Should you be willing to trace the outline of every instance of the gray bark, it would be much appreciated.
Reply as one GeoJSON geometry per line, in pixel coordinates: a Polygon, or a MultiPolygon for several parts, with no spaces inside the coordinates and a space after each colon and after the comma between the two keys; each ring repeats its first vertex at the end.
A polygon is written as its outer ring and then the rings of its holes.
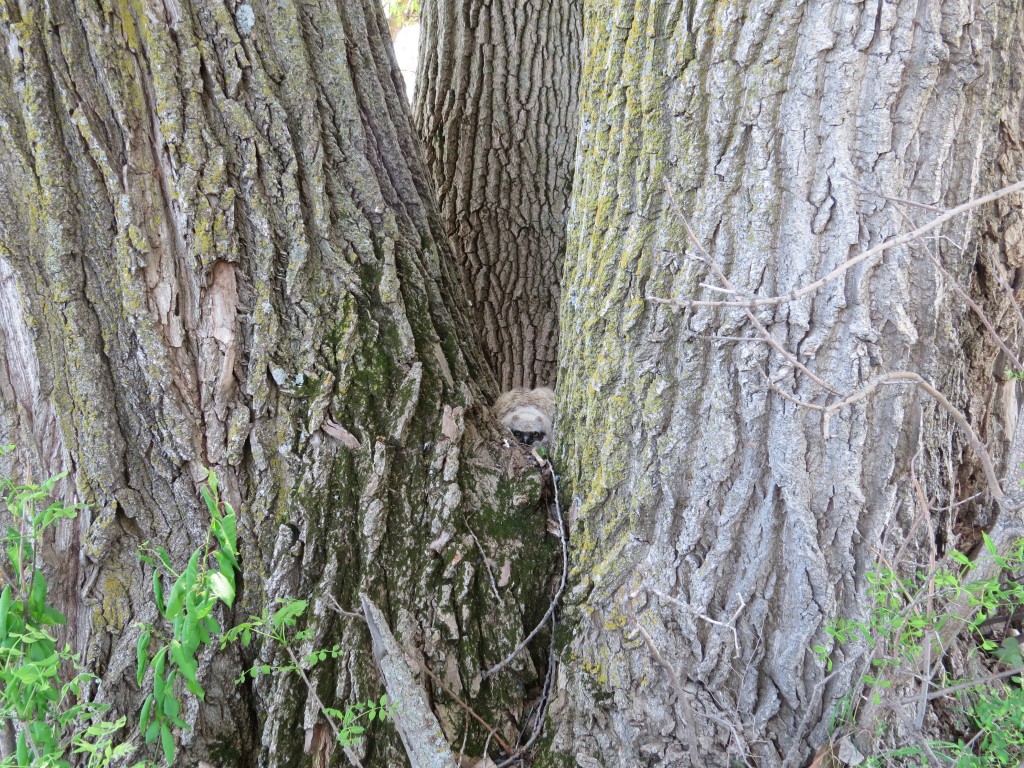
{"type": "MultiPolygon", "coordinates": [[[[71,472],[64,496],[91,508],[65,527],[45,556],[60,589],[56,607],[70,614],[69,639],[104,682],[101,695],[133,719],[145,693],[134,686],[136,620],[155,620],[148,570],[135,556],[143,540],[166,546],[179,565],[204,538],[207,522],[197,490],[206,466],[219,473],[225,498],[238,510],[243,583],[235,614],[242,619],[279,597],[309,598],[314,635],[298,652],[340,643],[346,652],[309,675],[328,706],[380,696],[364,624],[330,611],[332,600],[351,610],[363,591],[381,605],[406,652],[424,662],[497,727],[509,732],[537,681],[539,658],[522,657],[510,670],[481,686],[478,673],[503,659],[542,614],[552,546],[539,505],[540,483],[491,425],[478,391],[495,389],[475,341],[459,279],[436,209],[378,1],[227,4],[210,0],[160,3],[11,2],[0,5],[0,344],[1,439],[19,443],[17,471],[71,472]]],[[[241,669],[274,653],[208,656],[200,672],[208,701],[185,711],[193,730],[182,735],[181,761],[296,766],[322,722],[296,676],[277,676],[245,688],[231,682],[241,669]]],[[[366,766],[403,764],[399,741],[385,725],[362,746],[366,766]]],[[[446,737],[458,745],[467,726],[453,699],[428,685],[446,737]]],[[[468,748],[479,750],[485,737],[471,727],[468,748]]]]}
{"type": "Polygon", "coordinates": [[[1017,350],[1016,312],[995,277],[1020,285],[1020,195],[957,219],[928,240],[887,250],[802,299],[756,309],[753,315],[794,358],[833,389],[827,390],[762,339],[742,309],[672,307],[649,298],[724,299],[701,284],[723,284],[691,243],[665,192],[670,191],[712,260],[741,292],[773,297],[810,283],[860,252],[912,229],[935,213],[894,199],[950,207],[1021,178],[1022,12],[1018,2],[935,0],[920,3],[774,2],[607,2],[587,8],[577,170],[562,291],[557,464],[571,490],[574,565],[567,619],[576,627],[564,655],[551,752],[540,764],[717,766],[748,759],[758,766],[802,765],[827,736],[834,705],[861,673],[855,644],[833,648],[838,671],[830,677],[810,649],[833,644],[823,629],[830,618],[864,618],[865,572],[909,543],[907,561],[934,545],[970,549],[974,533],[998,514],[990,496],[935,516],[931,542],[910,482],[913,466],[935,508],[986,490],[978,462],[952,419],[920,387],[886,384],[827,419],[815,407],[837,402],[890,372],[909,371],[922,376],[961,410],[987,443],[1000,472],[1017,418],[1017,386],[999,382],[1007,362],[951,285],[968,291],[1017,350]]]}
{"type": "Polygon", "coordinates": [[[424,140],[428,168],[436,184],[441,215],[461,270],[485,353],[503,391],[516,386],[554,385],[558,336],[558,293],[575,150],[581,32],[581,8],[578,0],[502,0],[498,1],[424,0],[416,99],[416,123],[424,140]]]}

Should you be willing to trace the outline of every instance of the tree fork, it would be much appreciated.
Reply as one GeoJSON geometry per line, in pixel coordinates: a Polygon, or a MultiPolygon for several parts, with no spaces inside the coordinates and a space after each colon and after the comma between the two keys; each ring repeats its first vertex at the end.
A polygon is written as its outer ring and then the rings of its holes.
{"type": "MultiPolygon", "coordinates": [[[[490,421],[480,395],[496,388],[478,344],[400,85],[382,10],[376,0],[325,4],[95,3],[55,0],[0,5],[0,289],[3,293],[0,436],[18,443],[20,467],[36,476],[71,471],[61,494],[92,509],[63,526],[44,554],[59,587],[56,605],[69,615],[68,638],[103,680],[102,697],[132,719],[145,696],[134,684],[136,621],[154,618],[149,573],[135,556],[142,540],[166,546],[176,563],[202,541],[207,525],[198,491],[207,466],[217,471],[225,499],[236,508],[242,577],[236,611],[241,619],[282,597],[308,598],[312,635],[297,654],[339,642],[347,653],[307,673],[318,694],[310,698],[298,676],[272,677],[238,689],[231,680],[255,661],[250,652],[206,658],[199,672],[208,700],[182,712],[193,730],[179,735],[181,759],[293,766],[303,758],[304,732],[322,728],[315,698],[332,707],[381,693],[364,625],[330,610],[334,601],[350,609],[364,592],[383,607],[401,645],[503,730],[511,729],[532,689],[542,686],[545,648],[480,686],[479,674],[506,656],[536,621],[535,595],[543,593],[556,565],[540,502],[542,481],[490,421]],[[509,570],[497,598],[477,552],[509,570]]],[[[377,727],[360,751],[368,765],[400,765],[405,757],[395,733],[377,727]]],[[[459,708],[436,699],[440,724],[454,744],[463,738],[459,708]]],[[[475,728],[467,743],[480,749],[487,735],[475,728]]]]}

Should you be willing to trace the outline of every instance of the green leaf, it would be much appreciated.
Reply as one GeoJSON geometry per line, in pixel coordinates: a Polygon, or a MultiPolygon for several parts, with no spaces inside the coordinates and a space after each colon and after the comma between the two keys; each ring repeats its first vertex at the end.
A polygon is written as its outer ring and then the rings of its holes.
{"type": "Polygon", "coordinates": [[[195,584],[198,577],[200,556],[201,556],[201,549],[196,549],[191,556],[189,561],[183,574],[185,581],[185,592],[190,592],[195,584]]]}
{"type": "Polygon", "coordinates": [[[163,711],[165,715],[172,718],[176,717],[181,711],[181,705],[177,698],[172,696],[169,696],[164,698],[163,707],[163,711]]]}
{"type": "Polygon", "coordinates": [[[154,696],[151,694],[146,697],[140,714],[139,725],[140,729],[146,729],[148,725],[152,706],[154,701],[154,696]]]}
{"type": "Polygon", "coordinates": [[[147,728],[145,734],[145,743],[150,744],[154,742],[160,731],[161,722],[158,719],[154,719],[147,728]]]}
{"type": "Polygon", "coordinates": [[[232,555],[236,555],[238,551],[237,546],[236,517],[235,513],[230,504],[225,504],[226,513],[221,521],[224,529],[225,543],[232,555]]]}
{"type": "Polygon", "coordinates": [[[205,701],[205,690],[195,679],[188,679],[186,682],[186,688],[200,699],[200,701],[205,701]]]}
{"type": "Polygon", "coordinates": [[[235,587],[235,572],[239,570],[237,560],[230,553],[225,550],[219,550],[213,553],[220,570],[227,579],[233,588],[235,587]]]}
{"type": "Polygon", "coordinates": [[[210,489],[214,494],[218,493],[219,483],[218,478],[216,474],[212,469],[208,469],[208,473],[206,478],[206,482],[210,489]]]}
{"type": "Polygon", "coordinates": [[[293,626],[295,618],[303,613],[307,606],[307,601],[301,600],[292,600],[287,602],[273,614],[272,623],[275,629],[279,630],[284,626],[293,626]]]}
{"type": "Polygon", "coordinates": [[[969,565],[971,561],[969,557],[963,553],[955,550],[948,553],[949,557],[956,562],[961,565],[969,565]]]}
{"type": "Polygon", "coordinates": [[[166,663],[167,646],[165,644],[158,652],[153,661],[154,673],[154,694],[157,700],[163,699],[165,684],[165,678],[164,674],[166,663]]]}
{"type": "Polygon", "coordinates": [[[174,760],[175,750],[175,746],[173,736],[169,727],[165,724],[161,724],[160,729],[161,745],[165,759],[168,765],[172,765],[174,760]]]}
{"type": "Polygon", "coordinates": [[[220,515],[218,507],[218,500],[213,490],[213,492],[205,486],[200,488],[201,495],[213,519],[219,519],[220,515]]]}
{"type": "Polygon", "coordinates": [[[137,642],[137,684],[141,686],[148,664],[148,649],[151,637],[150,629],[146,628],[141,634],[137,642]]]}
{"type": "Polygon", "coordinates": [[[44,605],[39,618],[40,623],[47,626],[60,625],[65,625],[67,621],[66,617],[60,612],[48,605],[44,605]]]}
{"type": "Polygon", "coordinates": [[[157,546],[155,550],[161,562],[168,573],[173,574],[174,572],[170,558],[165,548],[161,546],[157,546]]]}
{"type": "Polygon", "coordinates": [[[178,616],[184,603],[186,592],[186,576],[183,574],[175,580],[168,598],[166,609],[165,618],[173,622],[178,616]]]}
{"type": "Polygon", "coordinates": [[[211,642],[211,636],[208,630],[205,622],[200,622],[197,627],[197,631],[201,645],[209,645],[211,642]]]}
{"type": "Polygon", "coordinates": [[[997,557],[997,551],[995,543],[987,533],[983,531],[982,533],[983,537],[984,545],[986,549],[992,557],[997,557]]]}
{"type": "Polygon", "coordinates": [[[166,617],[162,580],[162,576],[158,570],[154,570],[152,578],[153,584],[153,592],[157,608],[161,616],[166,617]]]}
{"type": "Polygon", "coordinates": [[[187,681],[196,682],[197,662],[186,653],[182,643],[176,640],[172,640],[170,647],[170,652],[171,658],[176,664],[187,681]]]}
{"type": "Polygon", "coordinates": [[[10,585],[5,585],[0,596],[0,641],[6,640],[8,636],[7,620],[12,600],[12,590],[10,585]]]}
{"type": "Polygon", "coordinates": [[[47,587],[45,578],[40,570],[36,570],[33,574],[32,584],[28,602],[29,613],[38,620],[42,613],[42,609],[45,605],[47,587]]]}
{"type": "Polygon", "coordinates": [[[18,766],[26,766],[30,765],[27,741],[25,730],[19,730],[17,735],[16,752],[18,766]]]}
{"type": "MultiPolygon", "coordinates": [[[[202,623],[206,630],[209,636],[216,636],[221,630],[220,625],[214,616],[208,615],[203,619],[202,623]]],[[[205,642],[209,643],[209,639],[205,642]]]]}
{"type": "Polygon", "coordinates": [[[186,614],[186,617],[182,623],[180,631],[177,636],[181,645],[182,652],[189,657],[193,657],[199,646],[200,638],[197,629],[197,621],[190,615],[186,614]]]}
{"type": "Polygon", "coordinates": [[[222,572],[212,572],[209,576],[210,589],[217,597],[229,607],[232,606],[235,594],[234,589],[222,572]]]}

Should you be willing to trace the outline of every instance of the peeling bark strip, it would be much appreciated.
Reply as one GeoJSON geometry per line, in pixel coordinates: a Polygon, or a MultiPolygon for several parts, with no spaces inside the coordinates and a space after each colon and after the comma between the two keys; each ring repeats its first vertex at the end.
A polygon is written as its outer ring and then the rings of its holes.
{"type": "Polygon", "coordinates": [[[374,660],[380,669],[390,700],[403,702],[403,706],[394,713],[393,717],[402,739],[411,768],[456,768],[457,762],[450,747],[446,744],[438,723],[430,709],[428,700],[403,655],[402,649],[395,639],[380,609],[365,595],[361,595],[362,610],[367,622],[373,646],[374,660]]]}
{"type": "Polygon", "coordinates": [[[426,147],[427,163],[437,187],[442,218],[462,271],[473,314],[482,331],[482,346],[502,389],[554,384],[558,335],[558,297],[576,142],[581,13],[580,0],[423,0],[415,118],[426,147]]]}
{"type": "MultiPolygon", "coordinates": [[[[1002,353],[947,280],[955,280],[1016,349],[1020,338],[1012,292],[1021,286],[1021,195],[1014,194],[943,225],[940,237],[893,246],[805,296],[798,293],[854,256],[919,227],[935,213],[896,202],[903,199],[946,209],[1022,180],[1024,10],[1013,0],[853,3],[836,0],[741,2],[599,0],[587,5],[577,173],[562,289],[559,466],[576,502],[572,537],[575,584],[569,586],[566,621],[577,624],[562,665],[552,752],[583,766],[723,765],[742,759],[763,767],[803,765],[824,737],[835,700],[851,689],[859,648],[835,648],[836,673],[828,679],[810,648],[833,643],[823,630],[829,618],[863,616],[864,575],[877,556],[891,558],[914,526],[911,457],[935,506],[942,507],[986,489],[984,474],[954,421],[922,387],[881,386],[837,412],[826,409],[835,400],[793,361],[837,391],[851,393],[900,373],[941,393],[987,445],[1002,476],[1017,408],[1016,393],[998,385],[1002,353]],[[670,188],[712,263],[700,259],[664,194],[670,188]],[[760,306],[745,299],[792,295],[797,300],[760,306]],[[716,270],[734,287],[737,307],[717,306],[729,296],[716,270]],[[747,307],[777,346],[766,343],[744,311],[747,307]],[[647,296],[670,298],[673,307],[649,302],[647,296]],[[653,659],[673,671],[651,673],[653,659]]],[[[950,540],[957,512],[966,528],[991,522],[996,507],[988,497],[945,514],[936,524],[950,540]]],[[[927,546],[922,525],[906,551],[927,546]]]]}
{"type": "MultiPolygon", "coordinates": [[[[138,621],[155,617],[148,575],[134,554],[143,539],[166,546],[177,562],[204,538],[208,522],[196,488],[209,465],[219,474],[224,498],[236,508],[243,570],[237,609],[243,617],[282,597],[309,597],[313,634],[302,651],[340,643],[348,652],[308,675],[328,707],[373,697],[381,692],[364,628],[325,607],[356,605],[361,591],[385,607],[397,640],[502,731],[512,731],[543,675],[545,648],[482,686],[479,674],[509,653],[539,617],[536,600],[550,578],[552,541],[546,540],[537,473],[520,472],[487,425],[475,382],[491,388],[427,179],[378,0],[295,2],[13,0],[0,4],[0,288],[3,298],[0,441],[18,440],[28,466],[71,470],[72,498],[90,503],[93,515],[57,543],[65,603],[81,606],[68,637],[103,680],[102,694],[132,719],[144,696],[131,683],[138,621]],[[496,595],[488,568],[509,561],[510,577],[496,595]]],[[[251,688],[236,688],[232,678],[256,659],[220,655],[204,661],[200,674],[208,701],[182,713],[194,730],[181,735],[183,763],[231,753],[265,766],[294,765],[303,759],[303,732],[323,731],[319,713],[296,676],[262,678],[251,688]]],[[[404,755],[394,731],[383,726],[363,746],[366,766],[400,765],[404,755]]],[[[433,701],[447,739],[458,743],[466,735],[461,710],[435,690],[433,701]]],[[[486,734],[473,725],[467,743],[481,751],[486,734]]],[[[271,664],[275,649],[263,648],[258,657],[271,664]]]]}

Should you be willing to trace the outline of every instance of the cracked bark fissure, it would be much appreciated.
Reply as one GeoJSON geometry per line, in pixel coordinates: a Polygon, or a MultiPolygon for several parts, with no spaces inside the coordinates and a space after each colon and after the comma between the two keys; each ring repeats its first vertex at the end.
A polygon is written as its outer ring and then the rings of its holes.
{"type": "MultiPolygon", "coordinates": [[[[378,1],[256,2],[237,7],[217,0],[0,2],[0,351],[0,440],[18,442],[20,452],[3,468],[33,478],[69,469],[64,495],[91,508],[63,526],[43,554],[58,608],[69,614],[68,638],[103,681],[99,695],[133,720],[145,694],[134,685],[136,621],[155,621],[149,571],[134,554],[143,540],[166,546],[180,567],[205,536],[207,521],[197,489],[207,465],[218,472],[226,500],[236,506],[243,573],[235,618],[244,618],[280,597],[308,598],[315,633],[296,653],[340,643],[345,653],[307,673],[328,707],[380,696],[364,625],[330,611],[330,599],[351,610],[362,591],[380,604],[401,644],[507,735],[537,681],[547,647],[482,685],[478,674],[501,660],[539,619],[552,565],[537,473],[528,472],[489,422],[479,393],[496,389],[477,346],[454,260],[446,243],[378,1]],[[490,572],[504,569],[511,575],[497,587],[490,572]]],[[[207,655],[200,670],[207,702],[187,705],[178,759],[226,765],[297,765],[318,718],[297,676],[273,676],[239,688],[231,682],[245,666],[276,658],[266,649],[207,655]]],[[[360,750],[367,767],[404,764],[398,738],[385,726],[375,728],[360,750]]],[[[462,743],[463,712],[444,692],[429,690],[447,739],[462,743]]],[[[473,726],[466,751],[479,754],[485,732],[473,726]]]]}
{"type": "Polygon", "coordinates": [[[461,268],[474,319],[480,328],[482,347],[502,390],[523,386],[554,385],[558,339],[558,292],[575,149],[582,5],[578,0],[498,0],[427,0],[423,3],[415,118],[425,144],[427,163],[436,184],[441,216],[461,268]]]}
{"type": "MultiPolygon", "coordinates": [[[[909,464],[920,447],[917,469],[937,507],[986,489],[978,465],[952,420],[917,387],[886,386],[823,422],[822,413],[801,407],[771,388],[822,406],[834,399],[756,336],[742,309],[676,310],[645,298],[728,299],[699,285],[721,283],[698,255],[664,193],[667,187],[723,274],[744,294],[775,296],[809,283],[865,249],[921,225],[933,212],[888,203],[880,194],[948,208],[1021,179],[1023,13],[1018,2],[941,0],[867,3],[815,0],[636,2],[598,0],[585,9],[578,153],[561,300],[557,465],[573,499],[571,540],[575,565],[564,618],[574,630],[562,659],[549,766],[725,765],[748,757],[757,766],[803,765],[826,736],[837,700],[851,689],[857,646],[834,647],[837,674],[829,679],[811,647],[834,645],[824,628],[832,617],[864,618],[865,570],[901,547],[916,515],[909,464]]],[[[1000,383],[1005,360],[924,253],[927,247],[1019,350],[1019,329],[996,274],[1020,285],[1022,214],[1018,194],[943,227],[942,237],[894,248],[797,301],[753,310],[758,320],[813,373],[847,394],[885,372],[908,371],[929,381],[968,417],[1006,472],[1006,450],[1017,421],[1016,383],[1000,383]]],[[[935,520],[948,546],[971,547],[955,533],[989,523],[996,509],[989,497],[935,520]]],[[[875,722],[856,732],[867,755],[875,722]]],[[[924,545],[922,525],[908,551],[924,545]]]]}

